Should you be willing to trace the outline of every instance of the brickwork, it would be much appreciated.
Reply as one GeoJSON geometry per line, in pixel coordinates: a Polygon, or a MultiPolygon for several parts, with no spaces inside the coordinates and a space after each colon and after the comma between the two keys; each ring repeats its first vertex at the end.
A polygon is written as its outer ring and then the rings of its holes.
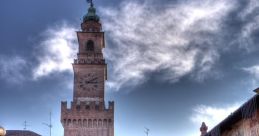
{"type": "Polygon", "coordinates": [[[257,112],[253,117],[245,119],[243,119],[238,122],[234,124],[233,123],[229,130],[223,132],[222,135],[223,136],[259,136],[259,110],[257,110],[257,112]]]}
{"type": "Polygon", "coordinates": [[[106,109],[104,103],[98,103],[91,101],[93,102],[84,102],[78,103],[72,102],[71,104],[71,108],[67,108],[67,102],[62,102],[62,108],[61,106],[62,116],[62,123],[65,130],[64,135],[67,136],[114,136],[114,102],[109,102],[109,107],[107,108],[106,109]]]}

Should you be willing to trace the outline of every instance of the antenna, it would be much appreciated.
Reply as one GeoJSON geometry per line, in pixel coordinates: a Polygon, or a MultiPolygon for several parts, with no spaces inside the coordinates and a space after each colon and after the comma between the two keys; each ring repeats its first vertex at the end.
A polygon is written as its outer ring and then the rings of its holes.
{"type": "Polygon", "coordinates": [[[51,131],[52,127],[51,118],[52,114],[51,116],[51,111],[50,114],[50,118],[49,122],[50,120],[49,124],[47,123],[42,123],[42,124],[47,126],[47,128],[48,126],[50,131],[48,132],[50,132],[50,136],[51,136],[51,131]]]}
{"type": "Polygon", "coordinates": [[[148,136],[149,134],[150,129],[149,129],[145,127],[145,131],[144,131],[146,134],[148,136]]]}
{"type": "Polygon", "coordinates": [[[25,121],[24,120],[23,127],[24,125],[24,130],[27,130],[27,127],[30,125],[26,124],[29,122],[25,121]]]}

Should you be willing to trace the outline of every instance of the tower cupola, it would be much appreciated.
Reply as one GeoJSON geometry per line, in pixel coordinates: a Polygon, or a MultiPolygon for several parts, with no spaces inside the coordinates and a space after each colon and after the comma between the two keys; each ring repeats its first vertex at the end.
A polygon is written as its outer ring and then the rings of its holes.
{"type": "Polygon", "coordinates": [[[87,0],[90,5],[88,9],[88,11],[84,17],[83,16],[83,21],[81,25],[81,29],[85,32],[100,32],[102,28],[100,21],[100,17],[96,14],[96,10],[92,1],[93,0],[87,0]]]}
{"type": "Polygon", "coordinates": [[[88,9],[88,11],[86,15],[85,15],[83,20],[84,22],[89,21],[94,21],[99,22],[99,18],[100,19],[98,15],[96,14],[96,10],[92,2],[91,5],[88,9]]]}

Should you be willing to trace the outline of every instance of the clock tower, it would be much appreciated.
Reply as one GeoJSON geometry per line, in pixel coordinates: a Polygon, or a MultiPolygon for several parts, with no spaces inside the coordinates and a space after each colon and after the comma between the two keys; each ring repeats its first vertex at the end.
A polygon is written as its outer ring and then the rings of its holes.
{"type": "Polygon", "coordinates": [[[102,25],[100,22],[99,16],[96,15],[96,10],[93,4],[91,0],[89,6],[87,14],[85,15],[81,24],[81,31],[77,32],[79,47],[78,45],[79,51],[77,57],[74,61],[73,65],[74,77],[73,100],[70,107],[67,106],[67,102],[61,102],[61,122],[64,128],[64,136],[114,136],[114,102],[109,102],[108,108],[105,105],[104,96],[105,82],[107,79],[107,65],[103,56],[102,49],[105,48],[104,32],[102,30],[102,25]]]}

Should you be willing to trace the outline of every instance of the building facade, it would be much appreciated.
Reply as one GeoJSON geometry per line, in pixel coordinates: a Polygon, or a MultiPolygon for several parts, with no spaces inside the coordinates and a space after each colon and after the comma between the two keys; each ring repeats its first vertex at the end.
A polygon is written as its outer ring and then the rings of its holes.
{"type": "Polygon", "coordinates": [[[102,50],[105,46],[104,32],[102,30],[102,25],[99,18],[96,14],[96,9],[91,1],[88,9],[88,13],[84,16],[83,21],[81,24],[81,31],[77,32],[78,41],[79,45],[79,51],[77,57],[74,61],[73,65],[74,77],[73,100],[70,107],[67,106],[67,102],[61,102],[61,122],[63,126],[64,130],[64,136],[114,136],[114,102],[109,102],[108,109],[105,105],[104,94],[105,86],[105,82],[107,79],[107,65],[103,56],[102,50]]]}

